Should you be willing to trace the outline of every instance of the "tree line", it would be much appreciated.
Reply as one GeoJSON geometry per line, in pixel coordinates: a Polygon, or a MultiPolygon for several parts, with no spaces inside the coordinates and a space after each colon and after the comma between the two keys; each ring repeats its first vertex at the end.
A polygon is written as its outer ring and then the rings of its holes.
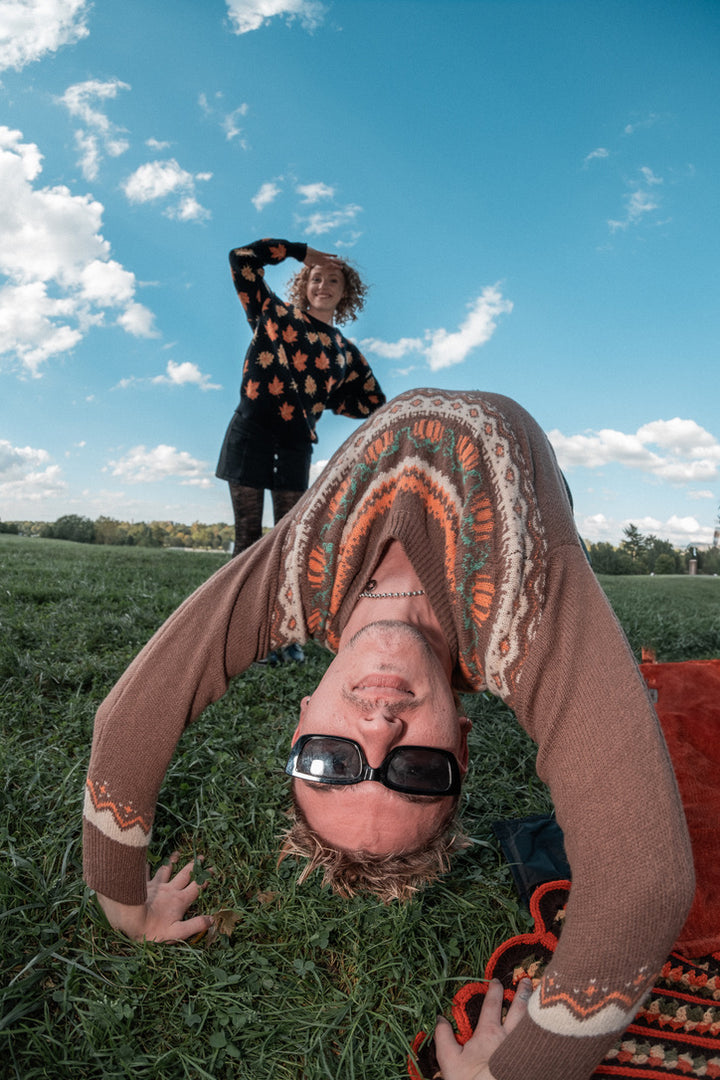
{"type": "Polygon", "coordinates": [[[72,514],[62,516],[52,523],[31,521],[9,522],[0,522],[0,532],[93,544],[158,548],[180,548],[214,550],[228,550],[234,535],[234,528],[226,523],[204,524],[197,522],[187,525],[171,521],[125,522],[104,515],[95,520],[79,515],[72,514]]]}
{"type": "Polygon", "coordinates": [[[691,563],[695,563],[694,572],[701,574],[720,574],[720,548],[714,546],[703,550],[691,544],[686,549],[677,549],[668,541],[651,534],[643,535],[632,522],[624,530],[624,539],[617,548],[605,541],[586,545],[591,565],[596,573],[615,575],[682,574],[690,572],[691,563]]]}
{"type": "MultiPolygon", "coordinates": [[[[94,521],[87,517],[72,514],[60,517],[54,522],[0,522],[0,532],[93,544],[163,548],[181,548],[228,551],[234,535],[233,527],[224,523],[206,525],[198,522],[188,525],[170,521],[158,521],[131,523],[104,516],[94,521]]],[[[586,550],[595,573],[616,575],[651,574],[665,575],[689,573],[691,561],[695,560],[697,574],[720,574],[720,549],[716,546],[703,550],[690,546],[685,549],[677,549],[668,541],[651,534],[643,535],[633,523],[624,528],[624,538],[618,547],[606,542],[586,543],[586,550]]]]}

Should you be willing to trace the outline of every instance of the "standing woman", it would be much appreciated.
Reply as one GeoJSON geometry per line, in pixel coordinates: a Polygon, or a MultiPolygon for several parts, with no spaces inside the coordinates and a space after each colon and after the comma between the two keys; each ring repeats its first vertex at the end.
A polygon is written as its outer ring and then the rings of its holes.
{"type": "Polygon", "coordinates": [[[234,555],[246,549],[261,536],[264,490],[271,490],[275,524],[297,501],[308,487],[312,444],[317,441],[316,424],[325,409],[355,418],[366,418],[386,400],[361,352],[334,325],[355,319],[363,307],[367,289],[356,270],[336,256],[317,251],[304,244],[278,240],[262,240],[229,252],[233,280],[253,333],[244,364],[239,403],[225,435],[215,475],[229,483],[235,523],[234,555]],[[266,286],[263,267],[283,262],[288,256],[305,265],[290,282],[289,303],[284,302],[266,286]]]}

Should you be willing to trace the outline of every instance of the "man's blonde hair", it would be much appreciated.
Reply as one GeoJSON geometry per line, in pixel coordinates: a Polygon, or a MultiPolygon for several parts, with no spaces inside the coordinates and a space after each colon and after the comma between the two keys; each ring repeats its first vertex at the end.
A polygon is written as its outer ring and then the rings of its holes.
{"type": "Polygon", "coordinates": [[[451,853],[468,846],[469,842],[456,823],[457,800],[454,800],[446,818],[419,850],[381,855],[360,850],[343,850],[331,847],[313,831],[296,801],[290,813],[293,822],[284,834],[278,865],[287,857],[304,858],[308,860],[298,878],[299,883],[304,882],[315,869],[323,869],[322,885],[329,885],[338,896],[349,898],[361,892],[370,892],[386,905],[394,900],[407,901],[422,887],[436,880],[449,869],[451,853]]]}

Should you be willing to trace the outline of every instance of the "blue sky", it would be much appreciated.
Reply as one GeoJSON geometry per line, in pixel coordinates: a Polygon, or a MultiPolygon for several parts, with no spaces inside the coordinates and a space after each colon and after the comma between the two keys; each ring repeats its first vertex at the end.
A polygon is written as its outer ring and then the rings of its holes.
{"type": "MultiPolygon", "coordinates": [[[[229,276],[227,251],[262,236],[296,240],[352,258],[372,286],[365,312],[344,330],[361,346],[389,397],[418,385],[507,393],[522,403],[548,432],[574,492],[578,525],[584,538],[618,543],[629,521],[680,546],[711,542],[720,500],[718,333],[720,5],[713,0],[327,0],[0,0],[0,519],[51,520],[68,513],[133,520],[230,521],[227,488],[213,476],[221,440],[235,404],[249,333],[229,276]]],[[[315,470],[352,431],[355,422],[327,414],[320,423],[315,470]]],[[[296,262],[267,273],[279,293],[296,262]]]]}

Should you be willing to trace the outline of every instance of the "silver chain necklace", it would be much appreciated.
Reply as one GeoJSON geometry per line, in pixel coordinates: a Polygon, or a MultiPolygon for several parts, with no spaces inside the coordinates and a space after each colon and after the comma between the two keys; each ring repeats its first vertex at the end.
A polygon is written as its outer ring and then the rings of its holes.
{"type": "Polygon", "coordinates": [[[424,590],[401,591],[391,592],[374,592],[377,583],[375,579],[370,579],[367,583],[364,590],[359,595],[360,598],[367,598],[371,599],[382,598],[392,598],[409,597],[425,595],[424,590]]]}

